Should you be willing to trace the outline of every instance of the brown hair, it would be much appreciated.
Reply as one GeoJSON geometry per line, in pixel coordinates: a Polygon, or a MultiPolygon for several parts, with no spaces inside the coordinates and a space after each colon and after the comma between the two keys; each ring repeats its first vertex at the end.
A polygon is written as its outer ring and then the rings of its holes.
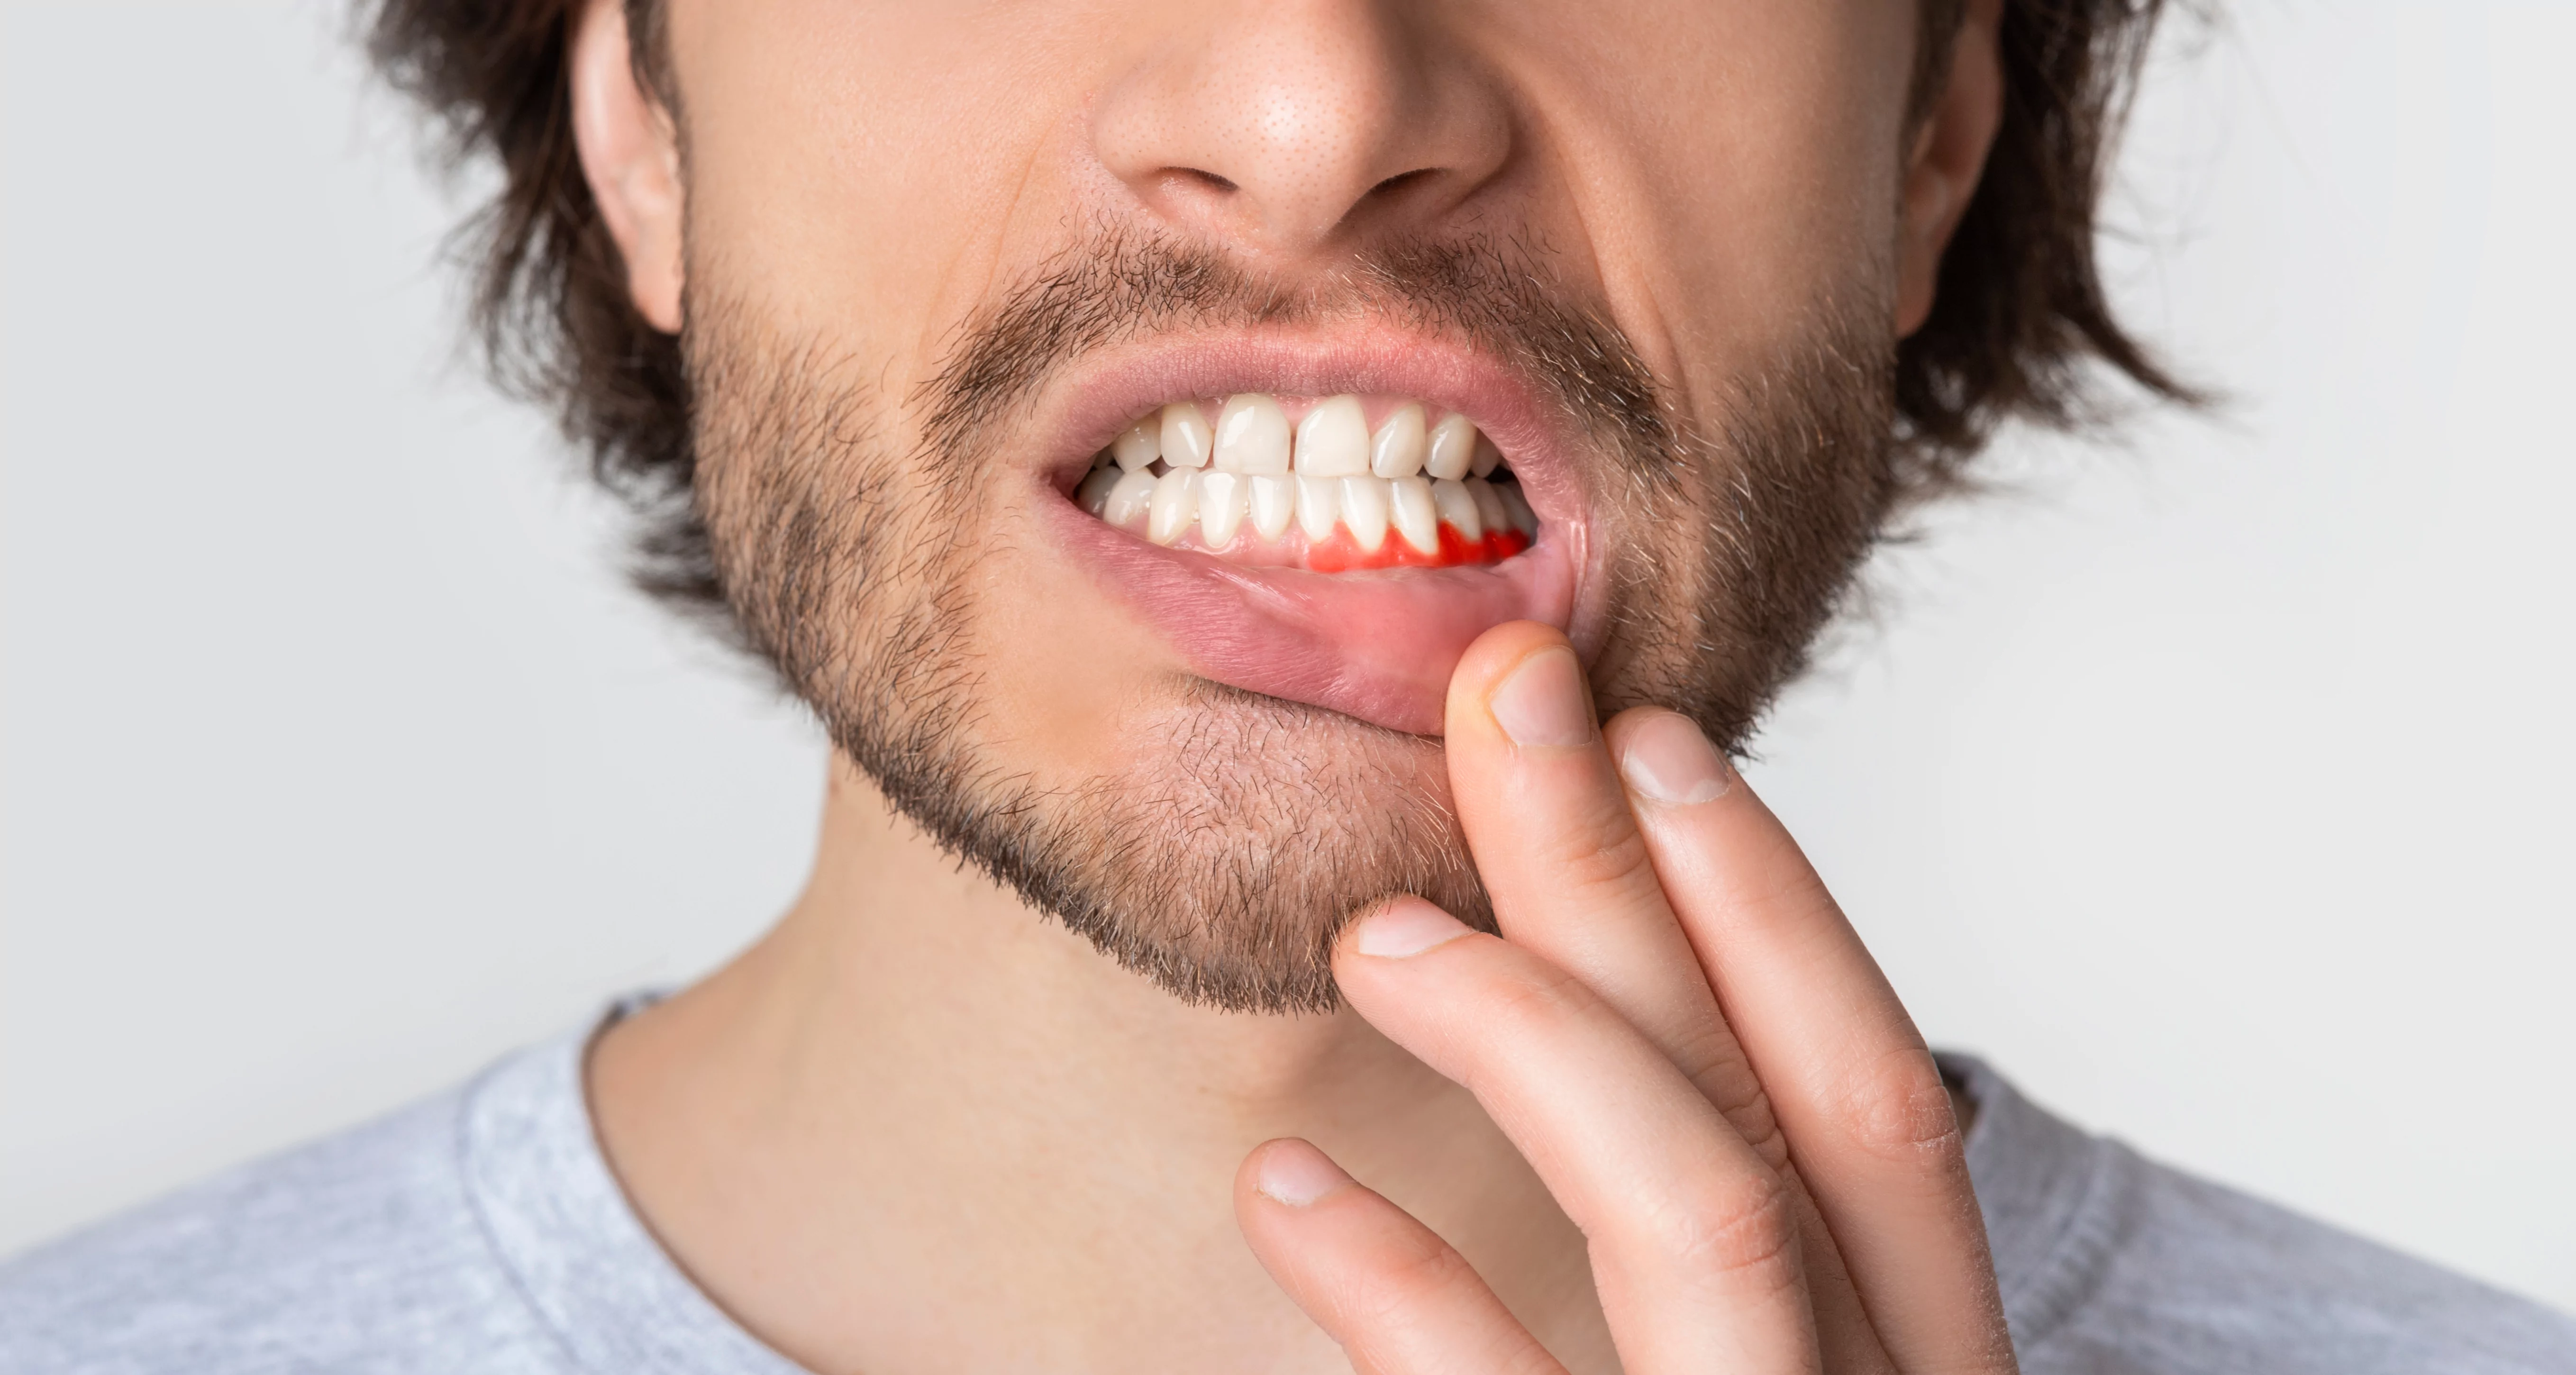
{"type": "MultiPolygon", "coordinates": [[[[447,162],[496,161],[501,188],[464,229],[476,273],[471,320],[492,372],[504,389],[554,407],[567,435],[586,451],[595,477],[639,515],[633,572],[638,585],[714,631],[733,632],[695,500],[688,392],[678,340],[651,327],[631,304],[620,256],[580,170],[571,124],[566,50],[582,0],[359,0],[369,53],[389,82],[421,103],[436,121],[447,162]]],[[[2097,422],[2099,385],[2107,369],[2156,398],[2192,399],[2113,316],[2095,260],[2096,218],[2114,145],[2164,0],[2005,0],[2000,33],[2005,108],[1983,177],[1944,260],[1931,316],[1898,350],[1894,401],[1912,456],[1907,476],[1918,491],[1948,486],[2001,421],[2016,417],[2066,429],[2097,422]]],[[[1912,103],[1921,112],[1936,97],[1965,0],[1925,0],[1912,103]]],[[[660,56],[664,0],[623,0],[644,82],[670,101],[660,56]]]]}

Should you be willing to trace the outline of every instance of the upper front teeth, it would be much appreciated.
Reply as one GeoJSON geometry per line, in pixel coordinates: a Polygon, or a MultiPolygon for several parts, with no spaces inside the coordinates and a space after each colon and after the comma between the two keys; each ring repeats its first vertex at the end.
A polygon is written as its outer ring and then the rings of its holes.
{"type": "MultiPolygon", "coordinates": [[[[1221,408],[1215,431],[1213,458],[1217,467],[1226,471],[1250,474],[1278,475],[1290,471],[1291,435],[1284,411],[1268,396],[1250,394],[1231,397],[1221,408]]],[[[1192,403],[1178,403],[1165,411],[1180,410],[1195,415],[1198,408],[1192,403]]],[[[1183,457],[1172,460],[1180,466],[1193,466],[1202,459],[1183,457]]]]}
{"type": "Polygon", "coordinates": [[[1337,396],[1318,402],[1292,427],[1280,402],[1263,394],[1239,394],[1225,399],[1212,421],[1197,402],[1170,403],[1118,434],[1076,494],[1080,504],[1113,525],[1143,528],[1154,543],[1173,544],[1195,527],[1205,547],[1222,548],[1234,541],[1247,521],[1259,539],[1276,540],[1294,521],[1311,547],[1325,542],[1341,526],[1363,553],[1375,553],[1391,529],[1419,554],[1435,554],[1444,523],[1472,544],[1504,530],[1534,537],[1538,522],[1509,475],[1490,483],[1502,464],[1501,452],[1463,416],[1449,413],[1433,424],[1420,404],[1403,402],[1371,429],[1358,396],[1337,396]]]}
{"type": "Polygon", "coordinates": [[[1340,395],[1316,405],[1296,428],[1295,471],[1317,477],[1355,477],[1370,472],[1370,434],[1358,399],[1340,395]]]}
{"type": "MultiPolygon", "coordinates": [[[[1161,408],[1159,424],[1153,428],[1160,455],[1173,467],[1196,468],[1208,464],[1214,443],[1213,434],[1205,417],[1197,405],[1184,403],[1161,408]]],[[[1147,422],[1140,422],[1137,431],[1144,431],[1153,420],[1150,416],[1147,422]]],[[[1128,467],[1122,455],[1121,467],[1128,467]]]]}
{"type": "Polygon", "coordinates": [[[1428,436],[1424,468],[1433,478],[1457,480],[1468,476],[1474,447],[1480,437],[1472,425],[1461,416],[1451,415],[1432,428],[1428,436]]]}

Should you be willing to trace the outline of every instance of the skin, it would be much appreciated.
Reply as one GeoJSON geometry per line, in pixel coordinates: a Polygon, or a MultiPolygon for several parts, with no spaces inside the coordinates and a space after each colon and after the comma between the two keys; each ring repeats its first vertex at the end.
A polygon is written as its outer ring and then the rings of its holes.
{"type": "MultiPolygon", "coordinates": [[[[1448,789],[1502,932],[1470,934],[1418,901],[1396,900],[1345,930],[1333,963],[1348,1005],[1329,1016],[1237,1016],[1179,1003],[945,855],[837,758],[812,881],[773,933],[709,980],[609,1030],[593,1050],[589,1084],[604,1146],[641,1214],[685,1269],[751,1331],[813,1370],[2010,1370],[2011,1359],[1948,1096],[1902,1008],[1789,838],[1683,717],[1639,707],[1593,730],[1592,690],[1617,678],[1579,619],[1490,629],[1461,658],[1440,708],[1448,789]],[[1692,775],[1724,788],[1692,803],[1660,803],[1631,781],[1692,775]]],[[[1884,302],[1892,338],[1917,327],[1998,117],[1994,0],[1972,4],[1943,99],[1920,125],[1904,118],[1916,15],[1907,0],[1737,0],[1586,6],[1366,2],[912,5],[834,0],[675,0],[670,52],[688,135],[635,84],[618,5],[596,0],[571,52],[581,157],[648,321],[681,331],[691,272],[713,272],[794,337],[833,339],[882,378],[890,425],[975,311],[1094,222],[1152,224],[1294,281],[1386,237],[1470,229],[1546,242],[1564,286],[1620,326],[1688,423],[1722,418],[1728,387],[1820,298],[1884,302]]],[[[984,643],[982,717],[1015,765],[1056,780],[1133,767],[1118,714],[1190,664],[1165,636],[1059,570],[1005,492],[973,622],[984,643]]]]}

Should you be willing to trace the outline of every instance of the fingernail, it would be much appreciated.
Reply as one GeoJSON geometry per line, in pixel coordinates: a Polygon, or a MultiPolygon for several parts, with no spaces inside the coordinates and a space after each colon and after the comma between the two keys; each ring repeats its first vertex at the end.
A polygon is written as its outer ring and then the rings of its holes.
{"type": "Polygon", "coordinates": [[[1584,745],[1593,739],[1594,725],[1578,662],[1568,649],[1552,648],[1529,656],[1490,693],[1487,708],[1512,742],[1523,747],[1584,745]]]}
{"type": "Polygon", "coordinates": [[[1728,792],[1734,772],[1692,720],[1677,713],[1657,713],[1629,734],[1618,766],[1630,790],[1666,806],[1688,806],[1709,802],[1728,792]]]}
{"type": "Polygon", "coordinates": [[[1470,933],[1469,928],[1435,905],[1418,898],[1399,899],[1364,920],[1355,937],[1355,948],[1360,954],[1383,958],[1406,958],[1470,933]]]}
{"type": "Polygon", "coordinates": [[[1259,1171],[1258,1191],[1283,1205],[1302,1208],[1352,1183],[1351,1178],[1316,1147],[1302,1140],[1288,1139],[1273,1143],[1265,1152],[1259,1171]]]}

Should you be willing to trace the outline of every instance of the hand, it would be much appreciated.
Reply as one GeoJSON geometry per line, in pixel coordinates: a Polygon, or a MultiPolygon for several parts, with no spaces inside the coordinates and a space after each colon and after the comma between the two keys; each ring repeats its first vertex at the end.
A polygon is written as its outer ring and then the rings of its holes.
{"type": "MultiPolygon", "coordinates": [[[[1389,1037],[1473,1093],[1586,1237],[1598,1295],[1628,1375],[1810,1372],[2011,1373],[2016,1367],[1950,1101],[1932,1057],[1889,985],[1786,831],[1685,716],[1649,707],[1624,712],[1598,733],[1575,654],[1555,630],[1519,622],[1483,635],[1454,674],[1445,715],[1453,796],[1503,936],[1476,933],[1421,899],[1397,898],[1351,926],[1336,951],[1335,973],[1350,1004],[1389,1037]]],[[[1246,1238],[1273,1276],[1368,1375],[1562,1370],[1446,1242],[1302,1141],[1281,1139],[1254,1150],[1237,1177],[1237,1212],[1246,1238]]]]}

